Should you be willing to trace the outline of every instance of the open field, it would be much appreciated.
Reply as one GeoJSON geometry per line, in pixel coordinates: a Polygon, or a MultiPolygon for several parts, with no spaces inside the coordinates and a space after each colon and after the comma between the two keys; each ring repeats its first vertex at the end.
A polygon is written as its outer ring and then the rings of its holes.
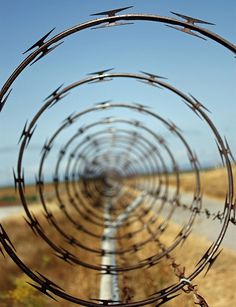
{"type": "MultiPolygon", "coordinates": [[[[19,219],[10,219],[3,223],[4,226],[11,237],[18,254],[30,268],[41,272],[72,294],[82,297],[98,297],[100,277],[96,272],[79,267],[72,266],[62,261],[56,257],[44,242],[35,236],[32,232],[26,225],[23,219],[20,216],[19,219]],[[20,232],[15,230],[20,228],[20,232]]],[[[234,306],[236,299],[236,294],[234,286],[236,282],[236,253],[225,249],[218,260],[205,278],[201,276],[196,279],[196,284],[199,284],[198,292],[206,299],[210,306],[217,307],[223,307],[234,306]]],[[[57,306],[68,307],[75,305],[67,302],[60,301],[59,305],[53,301],[41,295],[25,283],[28,279],[22,274],[16,266],[8,257],[5,260],[2,256],[0,271],[1,307],[8,307],[12,306],[16,307],[31,306],[29,307],[57,306]]],[[[120,276],[120,285],[123,290],[123,284],[125,279],[130,291],[135,299],[141,299],[160,289],[178,281],[178,278],[175,276],[168,260],[164,259],[158,264],[150,269],[143,269],[130,272],[120,276]]],[[[192,234],[182,247],[177,248],[173,254],[177,262],[186,268],[186,274],[190,273],[194,268],[194,266],[209,246],[210,242],[201,237],[192,234]]],[[[137,253],[130,253],[118,258],[118,263],[133,263],[141,260],[157,252],[157,247],[155,243],[149,243],[137,253]]],[[[76,236],[79,241],[93,247],[99,248],[99,241],[95,240],[93,241],[84,234],[74,230],[68,223],[58,210],[55,215],[63,229],[76,236]]],[[[182,292],[180,296],[165,305],[171,307],[190,307],[194,306],[194,298],[192,294],[186,294],[182,292]]],[[[81,249],[74,249],[67,244],[66,247],[82,259],[90,263],[99,263],[100,259],[92,254],[86,252],[81,249]]],[[[168,245],[176,234],[181,229],[178,225],[171,223],[166,232],[163,238],[163,242],[168,245]]],[[[44,227],[48,235],[59,244],[66,244],[58,239],[58,236],[48,224],[40,217],[40,221],[44,227]]],[[[126,243],[129,246],[147,237],[147,233],[144,230],[141,237],[129,239],[126,243]]],[[[95,226],[89,226],[93,232],[100,232],[95,226]]],[[[121,292],[121,296],[125,299],[125,292],[121,292]]],[[[130,226],[132,228],[138,227],[135,224],[130,226]]],[[[121,228],[120,234],[124,233],[124,229],[121,228]]],[[[119,248],[121,243],[118,243],[119,248]]]]}
{"type": "MultiPolygon", "coordinates": [[[[204,170],[200,172],[201,185],[204,195],[208,195],[208,196],[216,198],[225,199],[227,191],[227,174],[225,169],[223,168],[218,168],[216,169],[204,170]]],[[[185,173],[181,173],[180,176],[180,187],[183,191],[190,192],[194,191],[195,179],[194,173],[188,172],[185,173]]],[[[170,182],[171,186],[176,184],[174,176],[170,176],[170,182]]],[[[233,170],[233,174],[235,178],[236,175],[236,168],[234,165],[233,170]]],[[[236,189],[236,182],[234,182],[234,189],[236,189]]]]}
{"type": "MultiPolygon", "coordinates": [[[[208,196],[216,198],[225,199],[227,188],[227,174],[225,168],[217,168],[215,169],[203,170],[200,172],[201,186],[203,193],[208,196]]],[[[19,204],[20,202],[19,198],[13,187],[0,187],[0,206],[7,205],[12,205],[19,204]]],[[[195,181],[196,183],[195,175],[190,172],[184,172],[180,174],[180,187],[182,191],[190,192],[194,191],[195,181]]],[[[26,196],[29,203],[33,203],[37,202],[39,198],[35,185],[27,185],[26,190],[26,196]]],[[[55,189],[54,188],[52,183],[45,183],[44,188],[44,192],[48,199],[52,199],[54,197],[54,193],[50,192],[55,189]]],[[[170,175],[169,180],[170,185],[174,186],[176,185],[176,181],[174,176],[170,175]]],[[[236,167],[233,165],[233,174],[236,178],[236,167]]],[[[236,191],[236,182],[235,180],[234,185],[236,191]]]]}
{"type": "MultiPolygon", "coordinates": [[[[234,287],[236,280],[235,271],[236,273],[236,253],[229,250],[224,249],[220,257],[209,272],[205,278],[204,276],[204,272],[194,280],[194,284],[198,284],[198,293],[204,297],[210,306],[215,307],[223,307],[234,306],[236,301],[236,293],[234,287]]],[[[175,276],[168,260],[162,260],[161,264],[157,265],[153,268],[144,270],[141,272],[137,271],[127,274],[130,284],[136,284],[134,291],[133,289],[135,295],[140,298],[150,295],[156,290],[174,283],[179,279],[175,276]]],[[[194,268],[195,265],[209,246],[211,243],[202,237],[195,235],[191,235],[189,239],[185,242],[183,246],[176,249],[172,255],[176,260],[177,263],[186,268],[186,274],[190,273],[194,268]]],[[[188,294],[181,292],[180,296],[166,304],[165,306],[172,307],[190,307],[194,306],[194,298],[192,293],[188,294]]],[[[130,257],[134,260],[140,260],[155,253],[155,244],[150,244],[136,254],[132,254],[130,257]]],[[[170,224],[167,235],[165,233],[165,243],[170,242],[173,238],[173,236],[181,229],[175,224],[170,224]]]]}
{"type": "MultiPolygon", "coordinates": [[[[99,297],[100,276],[98,272],[81,267],[73,266],[58,259],[48,245],[39,238],[35,236],[26,224],[21,215],[4,221],[3,225],[10,237],[20,257],[32,270],[40,272],[71,294],[86,299],[99,297]]],[[[194,280],[194,284],[198,285],[198,293],[203,296],[211,307],[223,307],[234,306],[236,301],[236,292],[234,286],[236,282],[236,253],[230,250],[225,249],[205,278],[203,273],[194,280]]],[[[24,281],[29,281],[8,257],[4,259],[0,254],[0,307],[42,307],[46,306],[53,307],[70,307],[75,305],[61,300],[57,303],[40,294],[24,281]]],[[[127,300],[127,286],[129,290],[128,295],[132,296],[134,301],[142,299],[163,288],[170,286],[178,281],[169,260],[165,258],[149,269],[145,268],[124,273],[119,276],[120,294],[123,301],[127,300]]],[[[171,255],[181,267],[185,269],[185,277],[193,272],[195,266],[211,244],[206,238],[192,233],[182,247],[177,247],[171,255]]],[[[26,186],[26,193],[28,197],[37,197],[31,203],[31,209],[35,212],[48,236],[59,246],[63,246],[82,260],[92,264],[100,264],[102,256],[68,245],[48,223],[42,214],[42,209],[38,204],[38,197],[34,186],[26,186]]],[[[90,247],[99,249],[101,243],[99,239],[94,239],[82,232],[75,229],[68,221],[61,211],[56,209],[55,200],[52,190],[52,184],[47,184],[44,191],[50,208],[53,212],[56,219],[64,231],[75,237],[78,241],[90,247]]],[[[225,187],[224,182],[226,178],[224,170],[219,169],[208,171],[202,171],[201,177],[204,193],[221,199],[225,197],[225,187]]],[[[159,252],[159,246],[153,241],[143,246],[137,253],[130,252],[116,258],[119,265],[125,265],[137,263],[159,252]]],[[[166,304],[167,307],[192,307],[196,301],[192,293],[187,294],[182,291],[180,296],[166,304]]],[[[125,240],[118,240],[117,247],[121,249],[133,246],[139,242],[147,239],[150,234],[144,228],[138,235],[125,240]]],[[[180,230],[180,226],[171,222],[160,240],[165,246],[169,246],[180,230]]],[[[181,174],[181,190],[186,191],[194,191],[194,176],[190,173],[181,174]]],[[[125,227],[121,227],[118,234],[122,235],[128,232],[133,232],[142,225],[137,222],[125,227]]],[[[0,198],[17,197],[13,188],[0,189],[0,198]]],[[[79,223],[87,225],[91,232],[101,235],[101,228],[78,218],[79,223]]],[[[149,212],[145,219],[150,218],[154,212],[149,212]]],[[[175,185],[174,178],[170,177],[171,183],[175,185]]],[[[155,229],[158,224],[153,224],[151,228],[155,229]]],[[[75,212],[71,211],[73,217],[75,212]]],[[[162,220],[160,216],[158,223],[162,220]]]]}
{"type": "MultiPolygon", "coordinates": [[[[3,223],[3,225],[10,236],[20,258],[34,271],[38,271],[57,283],[61,288],[65,289],[70,293],[84,298],[91,297],[98,297],[99,281],[100,277],[96,272],[87,270],[82,267],[75,267],[57,258],[49,248],[47,244],[34,235],[20,215],[19,218],[10,219],[3,223]]],[[[5,259],[1,256],[0,273],[0,307],[17,307],[30,306],[28,307],[60,306],[65,307],[74,305],[61,301],[58,306],[53,300],[48,299],[26,284],[25,281],[29,281],[8,257],[5,259]]],[[[67,244],[62,239],[58,241],[58,235],[53,228],[49,226],[47,222],[40,217],[40,221],[49,237],[60,246],[66,246],[66,248],[78,256],[81,260],[85,260],[92,263],[94,260],[94,255],[81,250],[75,253],[75,250],[67,244]]],[[[74,230],[65,223],[65,219],[59,211],[53,211],[58,222],[63,225],[65,231],[69,231],[71,235],[75,235],[78,240],[82,242],[87,241],[87,236],[81,232],[74,230]]],[[[98,247],[96,242],[91,242],[90,238],[90,244],[94,247],[98,247]]],[[[91,226],[91,231],[97,232],[96,226],[91,226]]]]}
{"type": "MultiPolygon", "coordinates": [[[[15,190],[14,187],[0,187],[0,207],[2,206],[6,206],[17,205],[21,203],[18,194],[15,190]]],[[[38,193],[36,188],[35,185],[27,185],[26,188],[26,199],[28,203],[37,203],[39,199],[38,193]]],[[[52,194],[53,184],[49,183],[46,183],[44,187],[44,192],[47,196],[48,199],[50,199],[50,195],[52,194]]]]}

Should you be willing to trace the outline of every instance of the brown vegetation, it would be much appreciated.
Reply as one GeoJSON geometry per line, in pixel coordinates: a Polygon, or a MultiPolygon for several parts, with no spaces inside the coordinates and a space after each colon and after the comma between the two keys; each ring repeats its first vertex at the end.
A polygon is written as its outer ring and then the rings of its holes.
{"type": "MultiPolygon", "coordinates": [[[[208,274],[204,277],[205,271],[194,280],[193,284],[198,285],[198,293],[203,296],[211,307],[223,307],[234,306],[236,301],[236,293],[234,287],[236,280],[236,253],[230,250],[224,249],[221,255],[208,274]]],[[[126,273],[126,277],[130,285],[134,284],[133,293],[136,298],[142,299],[161,289],[166,287],[174,283],[178,282],[178,279],[173,273],[170,263],[167,259],[163,259],[160,263],[155,266],[148,269],[126,273]]],[[[180,245],[171,255],[175,258],[176,262],[186,269],[186,275],[192,272],[196,264],[200,259],[204,253],[209,247],[211,243],[202,237],[191,234],[182,247],[180,245]]],[[[193,307],[196,300],[192,293],[188,294],[180,291],[181,295],[172,301],[168,302],[165,306],[170,307],[193,307]]],[[[155,243],[151,243],[137,253],[127,256],[125,261],[135,262],[140,261],[149,256],[157,253],[158,249],[155,243]]],[[[169,244],[180,230],[178,225],[171,223],[162,239],[162,243],[169,244]]],[[[122,288],[122,276],[119,281],[122,288]]],[[[135,242],[135,239],[130,239],[135,242]]]]}
{"type": "MultiPolygon", "coordinates": [[[[217,169],[204,170],[200,172],[201,186],[204,195],[208,195],[208,196],[221,199],[225,199],[227,191],[228,182],[227,179],[227,173],[225,169],[223,168],[215,168],[217,169]]],[[[180,187],[183,191],[190,192],[194,191],[195,183],[196,181],[194,173],[188,172],[184,173],[180,173],[180,187]]],[[[170,182],[171,186],[176,184],[175,178],[174,176],[170,176],[170,182]]],[[[236,175],[236,167],[233,167],[233,172],[235,178],[236,175]]],[[[236,190],[236,182],[234,182],[234,187],[236,190]]]]}
{"type": "MultiPolygon", "coordinates": [[[[38,237],[36,237],[26,224],[20,215],[18,219],[11,219],[3,223],[6,230],[9,234],[20,258],[33,270],[38,271],[57,283],[60,287],[66,290],[71,294],[83,298],[94,297],[98,297],[99,281],[100,277],[96,272],[80,267],[72,266],[56,257],[49,248],[47,244],[38,237]]],[[[59,304],[37,293],[32,287],[29,286],[24,282],[29,280],[24,276],[12,261],[8,257],[1,259],[0,270],[0,288],[1,290],[0,307],[18,307],[28,306],[32,307],[55,306],[66,307],[75,305],[61,300],[59,304]]],[[[90,239],[84,234],[75,230],[66,223],[64,218],[59,211],[54,212],[57,219],[64,230],[73,235],[81,242],[87,242],[88,246],[98,247],[97,243],[90,239]]],[[[93,263],[97,257],[92,254],[73,248],[66,244],[67,249],[76,255],[82,260],[93,263]]],[[[63,240],[58,241],[58,234],[50,227],[46,221],[41,218],[40,221],[49,237],[61,246],[65,246],[63,240]]],[[[91,224],[90,229],[96,232],[96,227],[91,224]]]]}
{"type": "MultiPolygon", "coordinates": [[[[6,220],[3,224],[17,250],[17,254],[32,270],[41,272],[71,294],[86,299],[99,297],[100,275],[96,272],[80,267],[72,266],[57,258],[47,244],[33,234],[20,215],[19,218],[6,220]]],[[[204,272],[195,279],[193,283],[198,285],[198,291],[206,300],[211,307],[223,307],[234,306],[236,301],[236,293],[234,287],[236,280],[236,252],[224,249],[221,256],[204,279],[204,272]]],[[[0,264],[0,307],[42,307],[46,306],[53,307],[70,307],[76,305],[62,300],[57,303],[40,294],[24,281],[29,281],[9,258],[2,258],[0,264]]],[[[148,269],[135,270],[119,275],[119,281],[122,299],[126,301],[127,297],[125,286],[129,288],[129,293],[134,301],[143,299],[155,292],[179,281],[174,273],[169,260],[165,258],[156,265],[148,269]]],[[[186,277],[192,272],[196,264],[208,248],[212,244],[202,237],[191,234],[182,247],[176,248],[172,255],[180,266],[186,268],[186,277]]],[[[226,172],[222,169],[203,171],[200,176],[205,194],[216,197],[225,198],[225,186],[226,172]]],[[[90,237],[82,232],[74,229],[56,207],[52,200],[51,185],[46,185],[45,194],[50,206],[63,230],[76,237],[78,241],[88,246],[99,249],[100,241],[90,237]]],[[[70,246],[64,242],[42,216],[40,207],[36,205],[30,207],[36,213],[48,236],[60,246],[64,246],[70,251],[86,262],[99,264],[101,260],[99,256],[70,246]]],[[[152,241],[146,245],[136,253],[127,253],[123,256],[116,257],[118,264],[127,265],[137,263],[159,252],[159,248],[156,242],[152,241]]],[[[182,291],[180,296],[166,304],[167,307],[190,307],[194,306],[195,299],[192,293],[187,294],[182,291]]],[[[171,222],[164,235],[159,237],[162,243],[168,246],[180,231],[180,226],[171,222]]],[[[140,234],[129,239],[117,242],[117,248],[126,248],[148,238],[148,232],[144,229],[140,234]]],[[[194,191],[194,178],[192,173],[181,174],[181,189],[185,191],[194,191]]],[[[130,226],[119,230],[120,235],[142,227],[142,222],[136,222],[130,226]]],[[[0,190],[0,197],[11,196],[15,193],[12,188],[0,190]]],[[[101,229],[90,223],[88,227],[93,233],[100,233],[101,229]]],[[[27,195],[34,195],[36,189],[32,186],[26,186],[27,195]]],[[[175,185],[175,179],[171,177],[171,183],[175,185]]],[[[155,224],[151,227],[154,229],[159,224],[155,224]]],[[[147,219],[153,214],[150,212],[147,219]]],[[[84,220],[80,223],[89,223],[84,220]]],[[[161,219],[156,222],[160,223],[161,219]]]]}
{"type": "MultiPolygon", "coordinates": [[[[79,267],[72,266],[65,263],[53,255],[48,246],[34,235],[31,230],[27,228],[22,218],[6,221],[4,226],[10,235],[19,255],[30,268],[41,272],[64,288],[70,293],[84,298],[93,297],[98,297],[99,285],[100,276],[95,272],[79,267]]],[[[236,295],[234,287],[236,280],[236,254],[228,250],[224,250],[221,256],[204,279],[203,276],[196,278],[196,284],[199,284],[199,292],[208,302],[210,306],[219,307],[233,306],[236,300],[236,295]]],[[[6,307],[10,306],[19,307],[28,306],[32,307],[55,306],[65,307],[74,306],[72,303],[64,302],[62,299],[59,304],[41,295],[25,283],[28,279],[24,276],[10,259],[7,256],[6,259],[2,258],[1,262],[0,271],[1,307],[6,307]]],[[[142,299],[156,291],[161,289],[178,281],[178,278],[175,276],[168,260],[164,259],[159,263],[150,269],[135,270],[120,276],[121,295],[125,298],[125,293],[123,290],[124,278],[135,300],[142,299]]],[[[182,247],[177,248],[173,254],[177,262],[186,268],[186,274],[190,273],[194,268],[194,266],[210,245],[204,238],[192,234],[182,247]]],[[[129,253],[122,257],[117,258],[119,264],[135,263],[158,252],[158,246],[153,242],[148,244],[137,253],[129,253]]],[[[90,246],[99,247],[99,242],[90,239],[84,234],[74,230],[67,224],[59,211],[55,213],[58,220],[65,230],[76,236],[78,240],[90,246]]],[[[190,307],[194,306],[194,298],[192,294],[186,294],[182,293],[178,298],[166,304],[166,306],[173,307],[177,306],[186,307],[190,307]]],[[[171,223],[161,241],[168,245],[180,230],[179,226],[171,223]]],[[[67,248],[81,258],[91,263],[95,262],[99,263],[100,259],[93,254],[74,249],[67,245],[67,248]]],[[[58,242],[58,236],[46,222],[41,219],[39,220],[45,228],[45,230],[52,239],[58,242]]],[[[129,246],[148,237],[148,233],[142,231],[142,238],[135,237],[126,241],[127,246],[129,246]]],[[[141,226],[137,222],[128,229],[121,229],[120,234],[141,226]]],[[[96,226],[90,226],[92,231],[97,232],[96,226]]],[[[118,248],[126,246],[120,246],[121,242],[118,242],[118,248]]]]}

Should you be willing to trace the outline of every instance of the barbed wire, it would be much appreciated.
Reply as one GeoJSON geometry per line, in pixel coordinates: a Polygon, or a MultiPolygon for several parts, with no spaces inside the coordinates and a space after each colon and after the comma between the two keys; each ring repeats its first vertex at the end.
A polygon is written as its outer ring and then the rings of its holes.
{"type": "MultiPolygon", "coordinates": [[[[6,253],[31,280],[30,285],[51,298],[59,297],[79,305],[88,306],[142,306],[150,304],[162,305],[178,296],[181,290],[187,293],[193,293],[199,306],[208,306],[207,302],[199,293],[196,286],[192,282],[204,269],[208,272],[221,252],[219,248],[230,222],[236,224],[232,163],[234,159],[226,137],[223,139],[209,116],[209,110],[194,95],[188,95],[167,82],[165,77],[142,71],[138,73],[115,73],[111,68],[88,74],[86,78],[66,86],[60,85],[45,99],[41,107],[30,120],[26,121],[19,138],[19,148],[17,166],[13,171],[14,183],[26,215],[25,220],[33,232],[45,242],[56,256],[65,262],[83,267],[101,274],[122,276],[123,301],[100,298],[86,300],[71,295],[41,273],[32,271],[19,257],[10,238],[2,225],[0,230],[1,254],[6,253]],[[203,200],[200,177],[200,163],[198,157],[185,138],[181,129],[173,122],[163,117],[145,105],[119,101],[106,101],[98,103],[79,112],[73,112],[66,118],[45,142],[42,148],[35,183],[45,219],[61,240],[59,244],[47,235],[47,230],[31,210],[27,200],[24,167],[24,160],[27,149],[39,127],[39,120],[48,110],[55,107],[74,90],[85,84],[98,84],[105,81],[110,82],[116,79],[134,79],[147,85],[167,90],[179,97],[181,104],[186,106],[206,123],[214,138],[221,158],[227,172],[227,194],[221,211],[213,212],[201,205],[203,200]],[[193,271],[187,275],[184,267],[173,257],[172,252],[189,237],[194,223],[199,215],[204,218],[221,221],[221,228],[217,238],[203,255],[193,271]],[[164,260],[169,263],[178,282],[156,292],[152,295],[141,300],[135,300],[133,285],[128,284],[127,274],[132,271],[150,268],[161,264],[164,260]],[[194,192],[190,203],[186,203],[182,198],[180,174],[181,170],[174,152],[164,137],[148,126],[150,119],[163,126],[183,147],[195,178],[194,192]],[[46,201],[44,171],[47,160],[53,152],[57,152],[52,180],[55,197],[59,211],[69,225],[79,233],[85,233],[91,239],[81,243],[76,236],[67,232],[57,219],[55,213],[46,201]],[[190,214],[171,244],[166,245],[163,240],[174,214],[180,210],[190,214]],[[70,252],[70,247],[102,257],[114,256],[121,260],[119,264],[114,265],[91,263],[70,252]],[[156,253],[137,261],[130,261],[128,256],[145,248],[149,244],[156,246],[156,253]],[[118,240],[116,249],[105,249],[92,246],[93,240],[101,241],[118,240]],[[72,127],[76,130],[60,147],[56,146],[58,138],[72,127]],[[107,114],[107,110],[114,116],[102,116],[97,120],[85,120],[86,124],[79,122],[83,118],[92,118],[95,113],[107,114]],[[113,205],[109,207],[109,218],[104,217],[105,203],[109,200],[113,200],[113,205]],[[100,229],[97,233],[90,230],[92,224],[100,229]],[[135,119],[125,117],[128,111],[132,112],[135,119]],[[113,230],[107,235],[102,232],[106,227],[113,230]],[[175,187],[170,185],[170,175],[174,177],[175,187]],[[67,247],[62,246],[61,242],[67,243],[67,247]],[[117,109],[123,116],[117,116],[117,109]],[[165,162],[170,160],[170,166],[165,162]],[[116,230],[124,229],[122,233],[116,230]]],[[[172,12],[175,16],[182,17],[184,21],[169,17],[144,14],[134,14],[116,15],[129,7],[93,14],[92,16],[105,16],[75,26],[62,32],[47,40],[54,28],[24,52],[24,54],[32,51],[16,69],[2,87],[0,94],[0,111],[4,112],[4,107],[10,96],[14,82],[28,65],[33,65],[62,44],[67,37],[85,29],[99,29],[116,26],[125,26],[136,21],[149,21],[163,23],[169,27],[202,39],[210,38],[235,54],[236,46],[216,34],[204,28],[198,27],[196,23],[213,25],[209,22],[172,12]]]]}

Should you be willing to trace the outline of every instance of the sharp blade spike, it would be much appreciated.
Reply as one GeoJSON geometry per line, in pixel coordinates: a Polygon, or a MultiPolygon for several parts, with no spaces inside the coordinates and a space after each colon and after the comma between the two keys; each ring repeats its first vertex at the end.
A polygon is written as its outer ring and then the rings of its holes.
{"type": "Polygon", "coordinates": [[[51,30],[45,35],[34,44],[28,49],[22,53],[24,54],[37,47],[41,47],[45,42],[44,41],[55,29],[55,27],[51,30]]]}
{"type": "Polygon", "coordinates": [[[168,27],[182,32],[196,37],[201,39],[205,41],[207,40],[207,39],[193,32],[189,28],[185,27],[181,27],[166,25],[168,27]]]}
{"type": "Polygon", "coordinates": [[[25,189],[24,175],[24,171],[23,170],[22,174],[20,178],[17,178],[14,168],[13,169],[13,175],[14,179],[15,191],[17,190],[17,187],[21,182],[23,186],[23,189],[25,189]]]}
{"type": "Polygon", "coordinates": [[[39,189],[44,187],[44,180],[41,176],[40,180],[39,177],[38,179],[36,175],[35,178],[36,189],[38,192],[39,189]]]}
{"type": "Polygon", "coordinates": [[[104,108],[109,106],[112,101],[113,100],[107,100],[105,101],[100,102],[93,104],[96,106],[102,106],[104,108]]]}
{"type": "Polygon", "coordinates": [[[25,221],[31,229],[36,236],[37,234],[35,230],[35,228],[32,222],[28,221],[27,218],[23,217],[25,221]]]}
{"type": "Polygon", "coordinates": [[[139,103],[133,103],[133,105],[137,106],[139,109],[139,111],[145,111],[145,109],[151,109],[149,106],[143,105],[139,103]]]}
{"type": "Polygon", "coordinates": [[[89,76],[98,75],[101,76],[99,75],[104,75],[104,74],[113,70],[115,69],[113,68],[108,68],[110,69],[106,69],[94,72],[87,74],[89,76]]]}
{"type": "Polygon", "coordinates": [[[140,71],[141,73],[146,75],[150,77],[152,79],[169,79],[167,78],[162,76],[147,72],[143,71],[140,71]]]}
{"type": "Polygon", "coordinates": [[[9,96],[12,91],[12,89],[10,89],[8,93],[7,93],[5,97],[0,103],[0,112],[1,112],[9,96]]]}
{"type": "Polygon", "coordinates": [[[53,282],[47,278],[42,274],[40,272],[36,271],[39,276],[43,278],[43,279],[46,283],[46,285],[51,286],[53,286],[63,291],[64,293],[65,291],[65,290],[53,282]]]}
{"type": "Polygon", "coordinates": [[[26,126],[27,128],[27,122],[28,122],[27,120],[24,126],[23,130],[20,137],[18,141],[18,145],[19,144],[23,137],[24,136],[26,135],[26,130],[27,132],[26,126]]]}
{"type": "Polygon", "coordinates": [[[64,84],[65,83],[62,84],[57,88],[49,95],[43,100],[45,101],[50,98],[55,97],[58,93],[58,92],[62,87],[64,84]]]}
{"type": "Polygon", "coordinates": [[[18,141],[18,145],[20,143],[24,136],[25,137],[28,139],[26,145],[28,146],[29,143],[32,137],[34,132],[35,132],[37,125],[35,126],[31,132],[27,129],[27,120],[26,122],[23,129],[22,133],[18,141]]]}
{"type": "Polygon", "coordinates": [[[219,256],[223,250],[223,249],[219,251],[215,256],[210,259],[209,259],[208,263],[209,263],[207,270],[204,276],[204,278],[212,267],[216,260],[219,256]]]}
{"type": "Polygon", "coordinates": [[[234,163],[235,165],[236,163],[236,161],[233,155],[227,140],[225,136],[224,138],[226,146],[226,150],[228,154],[234,163]]]}
{"type": "Polygon", "coordinates": [[[61,42],[57,44],[50,48],[46,48],[46,49],[42,51],[41,55],[40,55],[29,65],[31,66],[37,62],[51,52],[56,48],[62,44],[64,42],[61,42]]]}
{"type": "Polygon", "coordinates": [[[103,29],[104,28],[111,27],[122,26],[134,24],[135,23],[129,22],[108,22],[107,24],[91,28],[91,30],[103,29]]]}
{"type": "Polygon", "coordinates": [[[196,265],[197,267],[199,265],[210,256],[211,250],[214,244],[215,244],[214,241],[204,254],[201,258],[196,265]]]}
{"type": "Polygon", "coordinates": [[[158,85],[153,81],[149,80],[148,81],[144,80],[139,80],[138,78],[137,82],[138,82],[149,85],[150,86],[152,86],[160,89],[163,90],[163,87],[162,87],[158,85]]]}
{"type": "Polygon", "coordinates": [[[5,241],[10,245],[15,252],[16,252],[16,250],[9,237],[1,224],[0,225],[1,232],[0,234],[1,236],[4,240],[5,241]]]}
{"type": "Polygon", "coordinates": [[[66,119],[62,121],[62,124],[72,124],[74,122],[75,118],[74,119],[75,112],[74,112],[70,114],[66,119]]]}
{"type": "Polygon", "coordinates": [[[41,154],[48,154],[46,153],[50,152],[51,148],[52,148],[52,144],[46,140],[43,147],[41,151],[41,154]]]}
{"type": "Polygon", "coordinates": [[[171,13],[186,20],[189,23],[193,24],[198,23],[210,25],[215,25],[215,24],[199,19],[189,16],[178,13],[171,11],[171,13]]]}
{"type": "Polygon", "coordinates": [[[187,101],[183,99],[182,100],[185,104],[185,105],[191,109],[202,121],[202,117],[199,115],[202,115],[197,112],[198,111],[196,107],[197,106],[194,106],[187,101]]]}
{"type": "Polygon", "coordinates": [[[37,125],[35,125],[35,126],[31,132],[30,132],[28,136],[27,147],[29,143],[37,127],[37,125]]]}
{"type": "Polygon", "coordinates": [[[126,10],[133,7],[134,6],[126,6],[128,7],[124,7],[116,9],[109,10],[96,13],[91,14],[90,16],[100,16],[107,15],[108,17],[112,17],[116,15],[116,13],[118,13],[122,11],[126,10]]]}
{"type": "Polygon", "coordinates": [[[45,289],[37,285],[35,285],[29,282],[26,283],[28,284],[39,291],[45,295],[49,297],[55,301],[59,302],[51,295],[51,294],[47,292],[47,289],[45,289]]]}
{"type": "Polygon", "coordinates": [[[213,113],[207,108],[198,100],[192,95],[189,93],[189,96],[194,100],[195,104],[195,108],[199,108],[197,109],[202,108],[204,109],[210,113],[213,113]]]}
{"type": "Polygon", "coordinates": [[[69,92],[67,93],[66,93],[63,95],[59,95],[55,97],[55,101],[51,104],[50,104],[49,108],[51,108],[61,100],[65,97],[69,95],[71,93],[69,92]]]}

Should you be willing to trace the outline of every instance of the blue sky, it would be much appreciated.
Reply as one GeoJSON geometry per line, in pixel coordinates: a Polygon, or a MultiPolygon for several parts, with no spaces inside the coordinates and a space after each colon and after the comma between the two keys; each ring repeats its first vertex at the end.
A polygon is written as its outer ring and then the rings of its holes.
{"type": "MultiPolygon", "coordinates": [[[[164,24],[138,21],[133,25],[95,30],[86,30],[67,38],[61,46],[33,66],[27,68],[14,83],[12,93],[0,117],[0,135],[1,139],[0,154],[0,185],[11,181],[11,169],[16,165],[18,148],[16,145],[26,120],[32,118],[46,96],[62,83],[66,85],[85,77],[87,73],[113,67],[115,72],[132,72],[147,71],[168,77],[168,82],[187,93],[191,93],[212,111],[211,118],[223,136],[226,136],[232,149],[236,153],[235,126],[236,106],[235,108],[236,89],[235,82],[236,78],[235,59],[231,52],[212,41],[205,41],[166,27],[164,24]]],[[[234,0],[221,1],[157,0],[133,1],[89,0],[53,0],[31,1],[27,0],[15,1],[10,0],[2,2],[0,23],[1,35],[0,86],[2,86],[11,73],[25,57],[22,53],[41,37],[54,27],[56,28],[52,36],[74,25],[91,19],[90,14],[109,9],[134,5],[127,13],[146,13],[170,16],[172,11],[202,19],[216,24],[207,28],[235,43],[236,31],[236,4],[234,0]]],[[[206,125],[194,115],[172,94],[131,81],[123,80],[116,80],[102,84],[86,86],[75,91],[65,99],[64,103],[48,111],[41,119],[25,162],[26,170],[31,179],[36,170],[35,161],[39,156],[39,148],[58,126],[63,119],[74,111],[79,111],[97,102],[109,99],[116,101],[139,102],[150,106],[164,117],[175,121],[183,130],[184,134],[194,150],[196,150],[203,164],[217,165],[220,160],[212,135],[206,125]]],[[[169,134],[169,142],[173,147],[181,164],[183,156],[182,149],[177,146],[169,134]]],[[[151,125],[162,133],[166,133],[162,127],[150,121],[151,125]]],[[[123,116],[122,110],[118,110],[117,114],[123,116]]],[[[91,121],[95,118],[91,117],[83,121],[91,121]]],[[[48,172],[52,171],[48,163],[48,172]]]]}

